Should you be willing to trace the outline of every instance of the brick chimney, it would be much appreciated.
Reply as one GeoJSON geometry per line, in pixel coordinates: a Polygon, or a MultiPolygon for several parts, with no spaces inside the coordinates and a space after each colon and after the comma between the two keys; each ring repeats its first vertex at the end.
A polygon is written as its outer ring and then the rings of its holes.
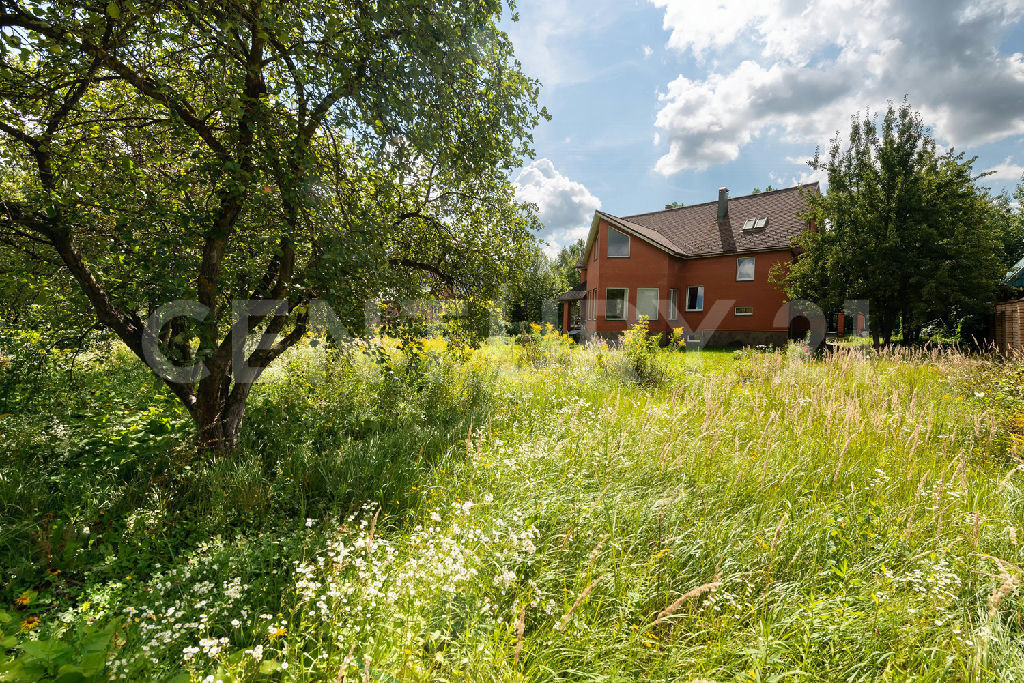
{"type": "Polygon", "coordinates": [[[735,237],[731,228],[731,223],[728,212],[728,189],[724,187],[719,189],[718,212],[717,224],[722,250],[726,252],[731,252],[736,250],[735,237]]]}

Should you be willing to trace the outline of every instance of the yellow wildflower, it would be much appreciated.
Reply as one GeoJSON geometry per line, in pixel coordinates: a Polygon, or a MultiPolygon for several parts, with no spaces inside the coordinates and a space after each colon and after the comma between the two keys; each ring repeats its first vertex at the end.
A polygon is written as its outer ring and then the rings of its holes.
{"type": "Polygon", "coordinates": [[[31,630],[37,628],[40,622],[39,617],[31,616],[24,620],[21,624],[21,628],[26,631],[31,630]]]}

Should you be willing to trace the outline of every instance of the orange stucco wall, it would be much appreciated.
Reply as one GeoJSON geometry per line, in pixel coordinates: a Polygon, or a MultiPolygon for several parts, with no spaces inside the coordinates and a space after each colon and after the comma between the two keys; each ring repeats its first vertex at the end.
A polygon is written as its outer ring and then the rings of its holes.
{"type": "Polygon", "coordinates": [[[776,263],[792,261],[792,252],[784,250],[690,259],[678,259],[635,236],[630,236],[630,256],[626,258],[607,258],[607,221],[601,221],[598,230],[597,245],[598,259],[594,261],[592,252],[587,255],[586,267],[581,274],[588,287],[586,328],[588,332],[611,334],[622,332],[636,320],[637,290],[641,288],[658,288],[660,301],[658,319],[650,323],[652,332],[664,332],[684,324],[689,330],[710,329],[727,332],[786,332],[787,324],[784,319],[779,327],[775,324],[777,314],[786,307],[786,296],[767,281],[772,268],[776,263]],[[627,321],[605,320],[605,290],[611,287],[628,287],[627,321]],[[689,286],[704,286],[704,306],[702,312],[685,312],[686,290],[689,286]],[[737,259],[741,256],[755,258],[755,279],[751,281],[736,281],[737,259]],[[669,289],[677,289],[678,313],[675,320],[669,320],[669,289]],[[735,306],[753,306],[752,316],[735,316],[735,306]],[[593,291],[597,288],[596,320],[591,319],[590,310],[593,305],[593,291]]]}

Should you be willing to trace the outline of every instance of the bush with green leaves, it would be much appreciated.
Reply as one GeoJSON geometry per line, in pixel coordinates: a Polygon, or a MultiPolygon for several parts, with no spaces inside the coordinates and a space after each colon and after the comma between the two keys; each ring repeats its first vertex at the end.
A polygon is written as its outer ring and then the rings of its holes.
{"type": "Polygon", "coordinates": [[[37,402],[43,395],[42,389],[46,386],[56,384],[67,367],[68,352],[52,347],[40,333],[0,327],[0,413],[12,413],[38,406],[37,402]]]}
{"type": "Polygon", "coordinates": [[[543,325],[535,323],[530,323],[525,326],[525,331],[514,338],[515,346],[515,356],[518,364],[523,367],[541,368],[549,365],[565,363],[569,357],[570,350],[573,345],[572,340],[549,323],[543,325]]]}
{"type": "Polygon", "coordinates": [[[649,319],[645,316],[640,316],[637,321],[623,334],[622,343],[622,359],[620,367],[620,371],[630,380],[644,386],[654,386],[663,382],[665,378],[665,369],[659,353],[659,337],[650,333],[649,326],[649,319]]]}
{"type": "Polygon", "coordinates": [[[58,637],[35,639],[19,639],[14,634],[18,629],[25,630],[31,622],[31,617],[19,626],[9,613],[0,609],[0,647],[15,652],[14,656],[0,663],[0,681],[59,681],[63,683],[95,682],[108,680],[107,655],[121,626],[121,619],[114,619],[104,624],[87,624],[65,631],[58,637]]]}

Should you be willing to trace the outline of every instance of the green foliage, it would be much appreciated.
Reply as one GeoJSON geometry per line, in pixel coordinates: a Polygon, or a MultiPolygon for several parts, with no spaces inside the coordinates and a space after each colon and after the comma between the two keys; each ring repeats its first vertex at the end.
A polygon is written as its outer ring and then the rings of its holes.
{"type": "Polygon", "coordinates": [[[999,232],[1003,250],[1003,262],[1007,271],[1024,257],[1024,210],[1022,202],[1024,198],[1024,181],[1017,187],[1012,203],[1010,197],[1005,194],[998,195],[995,199],[993,220],[999,232]]]}
{"type": "Polygon", "coordinates": [[[31,409],[43,386],[56,386],[60,380],[61,364],[57,357],[58,353],[48,348],[39,333],[10,330],[0,328],[0,413],[11,413],[18,411],[31,409]]]}
{"type": "Polygon", "coordinates": [[[905,343],[917,341],[924,326],[936,320],[953,329],[990,311],[1005,270],[1004,231],[999,228],[998,209],[989,196],[975,185],[974,160],[952,151],[939,155],[933,137],[906,101],[898,109],[890,105],[879,126],[872,117],[855,117],[847,146],[834,139],[826,160],[815,157],[810,166],[828,174],[828,195],[809,194],[809,217],[819,228],[796,240],[804,255],[786,272],[775,272],[791,297],[813,300],[827,310],[840,311],[845,299],[869,299],[872,331],[888,344],[898,329],[905,343]]]}
{"type": "Polygon", "coordinates": [[[573,243],[561,248],[553,260],[553,268],[560,279],[566,290],[571,289],[580,284],[580,269],[576,267],[584,257],[585,240],[581,239],[573,243]]]}
{"type": "Polygon", "coordinates": [[[583,256],[584,242],[581,240],[562,248],[554,258],[548,257],[544,251],[538,247],[529,256],[520,279],[507,295],[509,321],[516,327],[524,329],[531,323],[540,324],[551,322],[552,317],[557,318],[557,324],[561,325],[561,304],[555,305],[554,299],[559,295],[577,286],[580,281],[580,274],[576,266],[583,256]]]}
{"type": "Polygon", "coordinates": [[[504,4],[499,0],[453,1],[399,0],[355,4],[338,0],[171,5],[144,0],[130,3],[7,2],[0,16],[0,33],[12,47],[0,55],[0,184],[0,241],[35,257],[6,277],[29,283],[31,267],[63,286],[69,276],[85,296],[71,297],[142,358],[143,322],[155,308],[179,299],[193,299],[211,310],[204,322],[178,319],[161,338],[164,353],[188,361],[202,358],[210,374],[201,381],[167,382],[200,428],[200,440],[219,449],[233,444],[249,391],[230,382],[232,300],[287,300],[286,317],[254,320],[252,334],[262,334],[270,349],[252,354],[250,365],[261,370],[301,338],[309,323],[307,303],[325,298],[353,333],[362,331],[366,303],[434,296],[494,299],[517,272],[533,244],[534,215],[515,200],[509,173],[531,154],[531,130],[546,114],[537,104],[539,84],[522,74],[508,38],[497,26],[504,4]]]}
{"type": "Polygon", "coordinates": [[[515,338],[514,356],[519,367],[539,369],[545,367],[564,363],[570,356],[574,342],[551,324],[541,325],[534,323],[530,323],[526,331],[515,338]]]}
{"type": "MultiPolygon", "coordinates": [[[[120,619],[115,619],[104,625],[96,624],[82,626],[73,632],[64,632],[59,639],[55,637],[33,640],[19,640],[8,634],[0,642],[6,648],[14,649],[18,654],[6,662],[0,664],[0,681],[57,681],[61,683],[96,682],[107,680],[107,658],[116,634],[121,628],[120,619]]],[[[0,611],[0,628],[6,619],[13,623],[9,614],[0,611]]],[[[3,631],[10,632],[14,630],[9,625],[3,631]]]]}
{"type": "Polygon", "coordinates": [[[624,333],[622,343],[622,374],[630,380],[642,386],[654,386],[662,383],[665,379],[665,371],[662,360],[659,355],[659,336],[652,335],[649,330],[649,319],[645,316],[640,316],[637,321],[624,333]]]}

